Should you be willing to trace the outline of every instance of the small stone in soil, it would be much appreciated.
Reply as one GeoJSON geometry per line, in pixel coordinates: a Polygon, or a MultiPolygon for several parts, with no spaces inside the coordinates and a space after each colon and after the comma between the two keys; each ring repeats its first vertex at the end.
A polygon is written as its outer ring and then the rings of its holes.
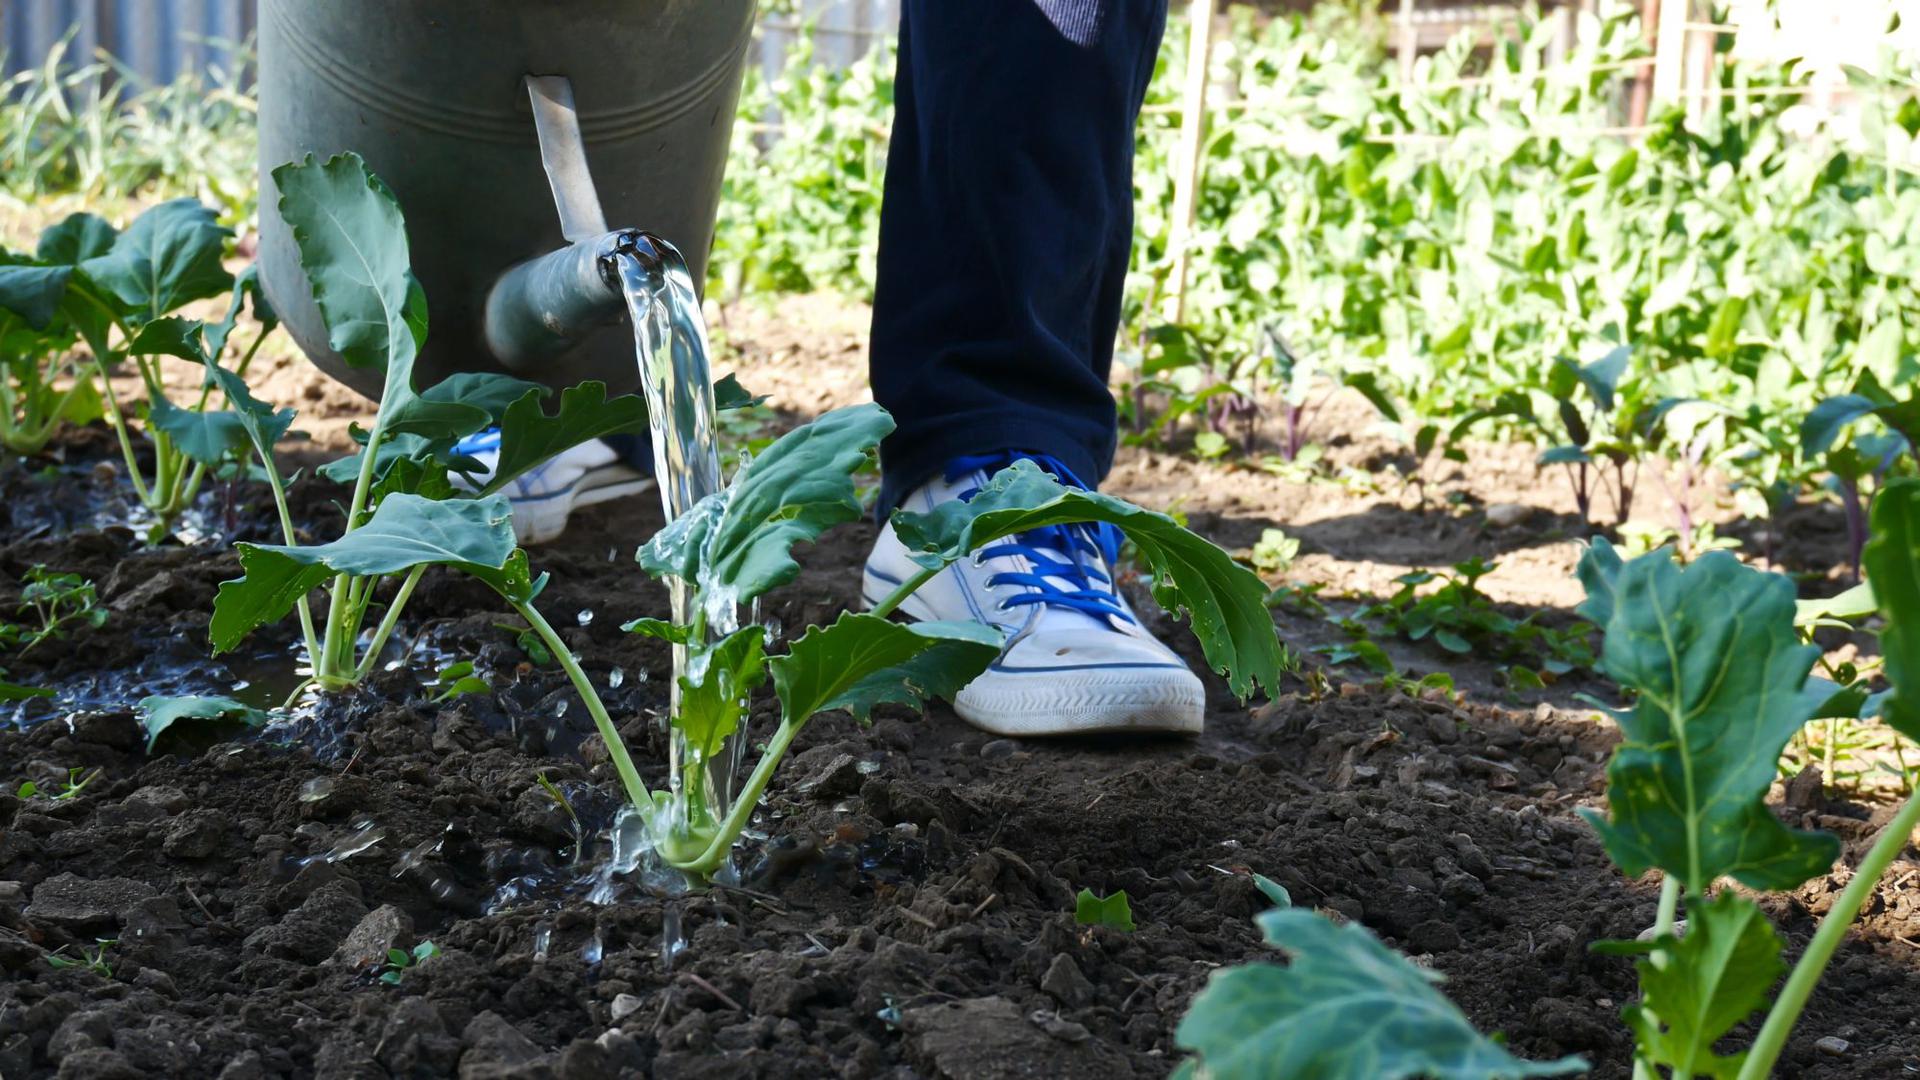
{"type": "Polygon", "coordinates": [[[28,919],[74,928],[97,926],[118,922],[127,910],[140,901],[156,895],[155,889],[143,882],[124,878],[85,879],[68,872],[43,881],[36,887],[24,913],[28,919]]]}
{"type": "Polygon", "coordinates": [[[629,993],[621,993],[616,996],[611,1004],[610,1012],[612,1020],[616,1023],[635,1012],[642,1006],[641,998],[629,993]]]}
{"type": "Polygon", "coordinates": [[[363,917],[334,953],[329,962],[353,970],[359,970],[372,966],[385,958],[389,950],[395,947],[403,936],[410,932],[411,920],[403,911],[392,905],[382,905],[363,917]]]}
{"type": "Polygon", "coordinates": [[[1524,523],[1533,515],[1533,507],[1524,504],[1512,503],[1497,503],[1488,506],[1485,512],[1488,524],[1497,529],[1505,529],[1514,528],[1524,523]]]}
{"type": "Polygon", "coordinates": [[[218,848],[221,838],[232,830],[226,816],[213,809],[197,809],[185,813],[170,824],[161,849],[167,856],[183,859],[202,859],[214,853],[218,848]]]}
{"type": "Polygon", "coordinates": [[[979,754],[983,759],[994,760],[1010,758],[1019,750],[1019,745],[1016,741],[1009,739],[995,739],[984,744],[980,749],[979,754]]]}
{"type": "Polygon", "coordinates": [[[1059,953],[1054,959],[1041,980],[1041,987],[1065,1008],[1077,1008],[1086,1004],[1091,1000],[1094,988],[1071,957],[1065,953],[1059,953]]]}
{"type": "Polygon", "coordinates": [[[1847,1040],[1833,1036],[1826,1036],[1817,1040],[1814,1044],[1815,1050],[1832,1057],[1843,1057],[1849,1053],[1851,1045],[1847,1040]]]}

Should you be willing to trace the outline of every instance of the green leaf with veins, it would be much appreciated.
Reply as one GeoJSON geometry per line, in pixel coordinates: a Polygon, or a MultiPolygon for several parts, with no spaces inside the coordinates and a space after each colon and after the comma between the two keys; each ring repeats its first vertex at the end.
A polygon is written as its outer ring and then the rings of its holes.
{"type": "Polygon", "coordinates": [[[459,564],[459,568],[489,585],[510,601],[517,603],[530,603],[543,591],[550,579],[550,574],[542,573],[536,579],[531,572],[528,555],[523,549],[515,548],[504,565],[497,569],[478,564],[459,564]]]}
{"type": "Polygon", "coordinates": [[[1214,971],[1175,1031],[1176,1045],[1201,1055],[1201,1074],[1213,1080],[1251,1080],[1282,1077],[1322,1080],[1486,1080],[1574,1074],[1588,1068],[1578,1057],[1540,1063],[1520,1059],[1476,1031],[1468,1020],[1435,986],[1443,978],[1395,954],[1358,923],[1339,925],[1311,911],[1289,908],[1269,910],[1255,917],[1268,943],[1288,954],[1287,966],[1258,962],[1214,971]]]}
{"type": "Polygon", "coordinates": [[[176,448],[194,462],[215,467],[238,453],[243,453],[251,447],[251,438],[246,424],[238,412],[218,410],[197,411],[176,406],[163,397],[155,397],[149,404],[148,426],[171,437],[176,448]]]}
{"type": "Polygon", "coordinates": [[[682,732],[695,762],[708,761],[723,748],[726,739],[738,730],[747,697],[766,679],[765,628],[750,624],[709,645],[689,648],[687,673],[679,678],[681,693],[678,713],[672,718],[672,726],[682,732]]]}
{"type": "Polygon", "coordinates": [[[201,321],[177,316],[167,316],[155,319],[141,326],[125,349],[127,355],[140,356],[166,355],[197,362],[204,362],[209,353],[202,340],[204,325],[201,321]]]}
{"type": "Polygon", "coordinates": [[[894,425],[880,406],[868,404],[832,411],[776,440],[742,470],[725,490],[707,497],[655,534],[636,554],[641,567],[654,576],[674,575],[692,583],[703,596],[722,594],[739,604],[793,579],[800,569],[789,553],[795,543],[814,540],[828,527],[858,519],[862,508],[851,476],[894,425]]]}
{"type": "Polygon", "coordinates": [[[1920,740],[1920,479],[1902,478],[1889,482],[1873,500],[1871,536],[1862,560],[1885,622],[1879,641],[1886,679],[1894,689],[1881,706],[1882,718],[1906,737],[1920,740]]]}
{"type": "Polygon", "coordinates": [[[1651,1065],[1667,1067],[1675,1079],[1702,1076],[1733,1080],[1747,1055],[1715,1055],[1712,1045],[1766,1004],[1774,982],[1785,970],[1779,937],[1755,903],[1727,888],[1711,901],[1689,900],[1684,937],[1662,936],[1650,944],[1663,955],[1642,957],[1637,963],[1642,999],[1623,1008],[1623,1017],[1636,1036],[1637,1056],[1651,1065]]]}
{"type": "Polygon", "coordinates": [[[1576,568],[1576,574],[1586,593],[1585,600],[1575,608],[1578,614],[1604,629],[1612,617],[1614,609],[1614,595],[1623,561],[1617,550],[1607,538],[1596,535],[1582,553],[1576,568]]]}
{"type": "Polygon", "coordinates": [[[221,322],[207,326],[205,333],[207,352],[217,359],[220,356],[237,324],[243,302],[250,303],[255,319],[260,323],[264,332],[269,332],[278,326],[279,319],[261,290],[257,264],[248,266],[236,277],[227,311],[221,322]]]}
{"type": "Polygon", "coordinates": [[[33,330],[46,330],[61,309],[74,269],[69,266],[42,266],[26,264],[10,264],[0,261],[0,309],[18,315],[33,330]]]}
{"type": "Polygon", "coordinates": [[[408,242],[400,207],[388,186],[368,171],[360,156],[348,152],[319,163],[311,153],[303,162],[284,164],[271,173],[279,193],[278,211],[293,232],[314,300],[329,330],[331,347],[353,366],[383,369],[387,378],[379,410],[380,422],[389,419],[413,400],[412,375],[414,360],[426,334],[425,294],[411,271],[408,242]]]}
{"type": "Polygon", "coordinates": [[[80,270],[143,320],[157,318],[194,301],[218,295],[230,289],[234,280],[223,265],[226,243],[233,231],[220,225],[213,210],[188,197],[164,202],[145,210],[116,238],[108,252],[82,261],[80,270]]]}
{"type": "Polygon", "coordinates": [[[274,448],[291,426],[296,414],[292,408],[277,410],[253,396],[243,378],[219,366],[217,355],[203,355],[202,360],[208,379],[225,394],[229,408],[225,415],[232,416],[267,468],[274,469],[274,448]]]}
{"type": "Polygon", "coordinates": [[[362,576],[397,574],[421,565],[449,565],[473,574],[509,595],[537,591],[528,579],[524,555],[516,560],[510,505],[503,495],[469,500],[438,501],[399,492],[384,499],[364,525],[338,540],[313,547],[237,544],[244,576],[219,585],[208,632],[216,653],[232,650],[254,628],[284,618],[296,601],[335,573],[362,576]]]}
{"type": "Polygon", "coordinates": [[[182,721],[236,721],[251,727],[263,727],[269,715],[265,712],[227,696],[155,696],[144,697],[137,705],[139,724],[146,735],[146,750],[150,753],[161,734],[182,721]]]}
{"type": "Polygon", "coordinates": [[[112,250],[118,236],[117,230],[103,218],[88,212],[77,212],[42,231],[36,248],[36,261],[50,265],[76,266],[88,260],[106,255],[112,250]]]}
{"type": "Polygon", "coordinates": [[[562,391],[557,413],[549,416],[540,403],[546,392],[527,392],[507,406],[499,417],[500,437],[499,454],[495,471],[488,479],[486,491],[496,491],[515,478],[569,448],[589,440],[611,434],[647,430],[647,413],[644,401],[634,394],[607,398],[605,383],[589,380],[562,391]]]}
{"type": "Polygon", "coordinates": [[[1787,578],[1747,568],[1725,551],[1710,552],[1682,570],[1663,549],[1624,564],[1614,581],[1613,611],[1605,626],[1601,671],[1639,696],[1633,709],[1616,715],[1625,740],[1614,752],[1608,768],[1609,816],[1583,811],[1599,832],[1611,858],[1630,876],[1656,867],[1680,879],[1691,895],[1702,896],[1718,878],[1730,876],[1751,888],[1784,891],[1828,870],[1839,848],[1829,835],[1791,830],[1779,823],[1764,803],[1784,744],[1805,724],[1813,705],[1803,691],[1819,649],[1801,645],[1792,624],[1796,589],[1787,578]]]}
{"type": "Polygon", "coordinates": [[[891,523],[914,562],[929,569],[943,567],[1001,538],[1045,526],[1094,521],[1110,523],[1123,532],[1152,572],[1154,597],[1170,612],[1186,611],[1210,667],[1226,676],[1233,691],[1244,700],[1260,687],[1273,694],[1292,662],[1281,644],[1265,602],[1268,592],[1257,575],[1235,562],[1227,553],[1163,515],[1108,495],[1069,488],[1056,481],[1033,462],[1022,460],[1000,471],[971,500],[947,502],[926,513],[895,512],[891,523]]]}
{"type": "Polygon", "coordinates": [[[418,434],[434,445],[450,444],[500,421],[514,403],[526,397],[543,398],[551,392],[539,384],[493,372],[465,372],[454,374],[422,392],[393,414],[384,430],[389,434],[418,434]]]}
{"type": "Polygon", "coordinates": [[[970,622],[926,622],[903,624],[864,613],[844,613],[829,627],[812,627],[783,654],[770,661],[776,692],[782,704],[783,722],[796,727],[821,711],[845,710],[862,723],[869,722],[873,708],[884,703],[916,707],[932,696],[948,700],[996,659],[1002,646],[1000,632],[991,626],[970,622]]]}

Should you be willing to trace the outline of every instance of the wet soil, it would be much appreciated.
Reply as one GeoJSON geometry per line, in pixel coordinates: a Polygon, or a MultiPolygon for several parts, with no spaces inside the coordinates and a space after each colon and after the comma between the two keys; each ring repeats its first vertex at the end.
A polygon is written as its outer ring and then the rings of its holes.
{"type": "MultiPolygon", "coordinates": [[[[291,681],[289,628],[262,631],[240,657],[207,658],[204,628],[217,582],[238,575],[231,539],[269,539],[258,491],[210,492],[202,544],[149,547],[113,519],[112,447],[95,432],[67,440],[49,471],[0,474],[0,611],[34,564],[87,574],[114,615],[105,626],[5,661],[14,680],[60,687],[62,698],[0,707],[0,1076],[925,1077],[1159,1077],[1179,1061],[1172,1034],[1191,997],[1217,967],[1271,957],[1250,920],[1265,904],[1249,873],[1273,877],[1301,904],[1356,921],[1447,977],[1447,992],[1478,1024],[1529,1057],[1585,1054],[1599,1077],[1626,1077],[1628,1043],[1617,1012],[1634,994],[1630,962],[1589,953],[1592,941],[1634,935],[1654,920],[1655,889],[1615,873],[1576,810],[1600,805],[1611,731],[1569,695],[1592,679],[1518,697],[1495,689],[1488,667],[1426,655],[1428,666],[1468,672],[1462,698],[1334,681],[1295,682],[1276,700],[1242,704],[1211,680],[1207,732],[1197,739],[1008,741],[973,731],[942,706],[923,716],[885,709],[867,729],[840,715],[815,719],[773,785],[733,886],[691,891],[658,877],[605,875],[617,783],[563,674],[520,650],[512,615],[482,586],[430,573],[411,603],[407,640],[371,684],[258,733],[231,728],[170,732],[148,753],[130,702],[151,691],[281,695],[291,681]],[[1074,892],[1127,890],[1137,932],[1075,927],[1074,892]],[[473,659],[490,690],[439,701],[430,683],[447,660],[473,659]],[[387,950],[429,942],[439,951],[385,982],[387,950]]],[[[1249,546],[1269,521],[1301,527],[1318,551],[1345,565],[1436,565],[1477,552],[1560,552],[1563,522],[1550,505],[1519,530],[1490,529],[1471,509],[1405,517],[1399,495],[1312,493],[1312,518],[1277,479],[1128,450],[1114,488],[1162,506],[1178,488],[1198,525],[1230,547],[1249,546]]],[[[659,523],[658,507],[640,498],[591,509],[534,561],[555,578],[540,605],[582,658],[651,784],[663,780],[666,652],[618,625],[666,610],[665,592],[630,567],[631,550],[659,523]]],[[[1787,1050],[1782,1077],[1897,1077],[1920,1070],[1920,859],[1907,851],[1834,963],[1787,1050]]],[[[842,527],[800,553],[806,573],[767,604],[789,636],[854,602],[871,525],[842,527]]],[[[1842,835],[1850,866],[1887,814],[1884,805],[1829,802],[1804,784],[1782,794],[1780,813],[1842,835]]],[[[1847,878],[1844,871],[1766,904],[1796,951],[1847,878]]],[[[1556,553],[1512,581],[1538,607],[1571,607],[1556,553]]],[[[1450,482],[1492,504],[1521,469],[1492,455],[1450,482]]],[[[336,524],[335,492],[312,480],[296,488],[296,519],[319,535],[336,524]]],[[[771,371],[777,360],[743,318],[729,330],[743,368],[771,371]]],[[[1153,626],[1197,663],[1192,643],[1130,583],[1153,626]]],[[[838,354],[812,357],[833,387],[838,354]]]]}

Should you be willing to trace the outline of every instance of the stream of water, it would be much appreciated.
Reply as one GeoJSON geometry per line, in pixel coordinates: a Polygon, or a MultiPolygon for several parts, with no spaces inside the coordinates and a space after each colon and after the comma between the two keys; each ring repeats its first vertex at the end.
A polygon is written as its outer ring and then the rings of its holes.
{"type": "MultiPolygon", "coordinates": [[[[656,478],[666,519],[670,522],[722,487],[707,334],[698,293],[683,258],[672,245],[648,233],[627,233],[613,258],[629,309],[643,394],[648,405],[656,478]]],[[[671,778],[677,813],[684,813],[685,769],[705,769],[706,810],[718,818],[731,800],[746,736],[744,724],[714,761],[690,761],[677,732],[672,739],[671,778]]],[[[716,640],[738,627],[736,606],[722,601],[706,610],[708,639],[716,640]]],[[[675,578],[669,578],[673,622],[685,626],[692,618],[690,586],[675,578]]],[[[674,716],[679,712],[680,677],[688,667],[687,649],[674,646],[670,707],[674,716]]]]}

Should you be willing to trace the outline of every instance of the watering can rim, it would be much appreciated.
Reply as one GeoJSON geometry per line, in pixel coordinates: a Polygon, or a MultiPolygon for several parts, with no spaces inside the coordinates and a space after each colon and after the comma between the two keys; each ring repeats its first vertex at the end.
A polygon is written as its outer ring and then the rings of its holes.
{"type": "MultiPolygon", "coordinates": [[[[501,100],[513,102],[513,108],[488,109],[437,101],[382,81],[311,38],[301,35],[281,4],[263,3],[262,18],[274,20],[282,40],[315,76],[345,98],[391,120],[442,134],[506,144],[525,144],[535,141],[526,97],[517,84],[501,100]]],[[[727,86],[751,40],[756,18],[755,5],[744,5],[746,16],[728,45],[709,66],[667,92],[635,105],[578,110],[581,137],[587,144],[623,140],[667,124],[691,112],[727,86]]],[[[528,71],[520,75],[563,74],[528,71]]],[[[584,0],[553,0],[561,4],[584,0]]]]}

